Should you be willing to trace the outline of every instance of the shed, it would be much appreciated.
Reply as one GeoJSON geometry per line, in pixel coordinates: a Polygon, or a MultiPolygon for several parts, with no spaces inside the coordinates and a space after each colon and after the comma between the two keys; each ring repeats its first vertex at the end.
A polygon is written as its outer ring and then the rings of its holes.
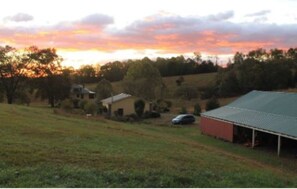
{"type": "MultiPolygon", "coordinates": [[[[120,94],[109,97],[105,99],[101,100],[103,106],[104,106],[107,108],[109,115],[113,115],[118,114],[116,115],[122,116],[130,114],[135,113],[134,104],[134,103],[138,98],[129,94],[121,93],[120,94]]],[[[145,102],[145,106],[144,111],[148,111],[150,110],[150,106],[148,102],[145,102]]]]}
{"type": "Polygon", "coordinates": [[[253,91],[239,98],[233,102],[225,106],[201,114],[201,122],[200,124],[202,133],[233,142],[241,137],[237,132],[241,129],[247,129],[250,134],[251,144],[254,148],[256,139],[257,133],[263,133],[271,135],[277,139],[277,148],[278,156],[280,153],[282,139],[288,139],[297,140],[297,93],[273,92],[253,91]]]}

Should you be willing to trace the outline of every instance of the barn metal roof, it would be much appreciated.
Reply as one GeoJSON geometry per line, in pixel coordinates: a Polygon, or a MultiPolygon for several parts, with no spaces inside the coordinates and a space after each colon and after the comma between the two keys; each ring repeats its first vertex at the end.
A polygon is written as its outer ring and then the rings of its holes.
{"type": "Polygon", "coordinates": [[[260,130],[278,134],[291,138],[297,139],[297,93],[274,92],[252,91],[231,103],[227,105],[214,110],[202,113],[202,116],[210,117],[221,120],[234,123],[243,126],[254,128],[260,130]]]}

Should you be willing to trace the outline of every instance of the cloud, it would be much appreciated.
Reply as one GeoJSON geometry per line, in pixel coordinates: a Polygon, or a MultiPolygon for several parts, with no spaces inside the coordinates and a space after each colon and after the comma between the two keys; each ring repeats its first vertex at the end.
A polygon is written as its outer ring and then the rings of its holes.
{"type": "Polygon", "coordinates": [[[233,17],[234,15],[234,11],[226,11],[228,12],[221,13],[214,15],[210,15],[206,17],[208,19],[212,21],[220,21],[227,20],[233,17]]]}
{"type": "Polygon", "coordinates": [[[271,11],[269,10],[263,10],[258,12],[257,12],[245,15],[245,17],[249,17],[262,16],[269,14],[271,11]]]}
{"type": "Polygon", "coordinates": [[[261,22],[266,18],[259,17],[257,22],[235,23],[227,20],[233,17],[233,12],[216,14],[203,17],[193,17],[195,16],[184,17],[176,15],[155,15],[136,21],[122,29],[108,28],[114,22],[112,17],[104,15],[93,14],[76,21],[70,22],[64,22],[48,27],[20,27],[12,28],[0,27],[0,41],[16,47],[21,46],[26,47],[32,45],[36,45],[42,47],[54,47],[60,49],[91,50],[98,50],[108,52],[131,49],[142,51],[142,50],[151,49],[167,53],[185,53],[197,51],[213,54],[231,54],[240,51],[244,52],[258,48],[283,48],[296,47],[297,41],[296,35],[297,31],[297,24],[286,24],[280,25],[261,22]]]}
{"type": "Polygon", "coordinates": [[[112,17],[106,15],[100,14],[94,14],[87,16],[79,21],[78,23],[82,24],[85,25],[83,24],[90,25],[101,25],[99,26],[105,25],[112,24],[114,21],[112,17]]]}
{"type": "Polygon", "coordinates": [[[12,16],[9,16],[3,19],[6,20],[16,22],[25,22],[33,20],[34,18],[33,16],[25,13],[19,13],[12,16]]]}

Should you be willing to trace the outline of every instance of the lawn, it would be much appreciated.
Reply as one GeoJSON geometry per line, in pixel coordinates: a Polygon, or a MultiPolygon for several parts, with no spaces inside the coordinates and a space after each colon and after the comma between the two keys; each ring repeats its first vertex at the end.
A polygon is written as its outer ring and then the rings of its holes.
{"type": "Polygon", "coordinates": [[[275,153],[270,153],[252,149],[219,140],[200,134],[199,126],[175,127],[157,126],[153,124],[143,123],[121,123],[102,119],[98,120],[65,116],[54,114],[52,109],[45,107],[31,107],[0,104],[0,187],[297,187],[297,165],[296,160],[282,157],[278,158],[275,153]]]}

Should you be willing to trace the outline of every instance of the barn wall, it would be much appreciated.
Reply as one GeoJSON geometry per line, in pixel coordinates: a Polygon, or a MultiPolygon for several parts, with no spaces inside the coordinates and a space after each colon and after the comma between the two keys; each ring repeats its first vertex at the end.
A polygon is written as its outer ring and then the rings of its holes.
{"type": "Polygon", "coordinates": [[[218,138],[223,139],[228,141],[233,142],[233,124],[220,121],[205,117],[201,117],[200,124],[201,132],[204,134],[210,135],[218,138]]]}

